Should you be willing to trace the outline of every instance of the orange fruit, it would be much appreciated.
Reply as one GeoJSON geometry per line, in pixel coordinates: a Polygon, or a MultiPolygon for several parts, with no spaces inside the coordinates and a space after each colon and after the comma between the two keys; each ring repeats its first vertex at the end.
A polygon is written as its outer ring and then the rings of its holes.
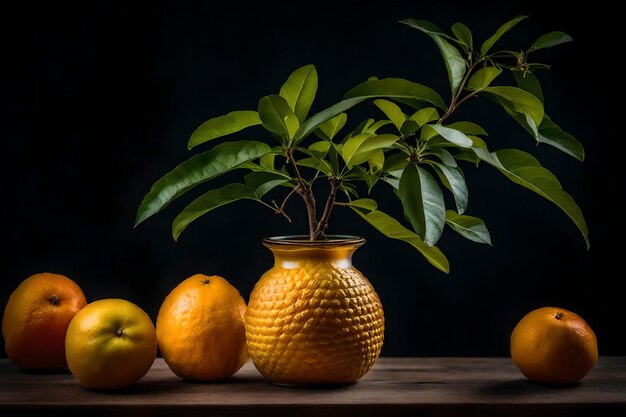
{"type": "Polygon", "coordinates": [[[156,357],[157,347],[155,328],[149,316],[140,308],[131,302],[120,299],[105,299],[91,303],[80,311],[70,323],[66,337],[66,353],[69,369],[82,385],[92,389],[114,389],[127,387],[142,378],[149,370],[156,357]]]}
{"type": "Polygon", "coordinates": [[[39,273],[32,276],[23,281],[11,295],[5,309],[2,324],[2,332],[5,342],[5,348],[8,356],[18,367],[29,370],[44,369],[57,369],[66,367],[65,348],[65,336],[69,323],[79,310],[87,304],[84,294],[78,285],[70,279],[62,275],[50,273],[39,273]]]}
{"type": "Polygon", "coordinates": [[[553,307],[543,307],[535,310],[527,314],[517,325],[512,333],[510,342],[511,356],[515,364],[526,377],[537,382],[559,384],[574,383],[582,379],[594,366],[598,357],[598,352],[596,336],[590,326],[578,315],[565,309],[553,307]]]}
{"type": "Polygon", "coordinates": [[[198,274],[186,279],[173,289],[163,302],[158,315],[156,329],[159,348],[165,361],[173,372],[180,377],[189,380],[218,380],[230,377],[244,365],[248,358],[245,335],[244,318],[246,305],[238,290],[221,277],[198,274]]]}

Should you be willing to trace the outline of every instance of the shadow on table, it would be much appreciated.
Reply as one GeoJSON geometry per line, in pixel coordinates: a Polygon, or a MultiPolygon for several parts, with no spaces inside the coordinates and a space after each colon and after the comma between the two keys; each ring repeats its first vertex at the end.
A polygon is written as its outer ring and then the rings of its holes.
{"type": "Polygon", "coordinates": [[[541,384],[525,379],[516,379],[518,380],[505,381],[487,385],[481,388],[480,391],[485,394],[496,395],[522,396],[530,394],[541,393],[545,393],[546,389],[557,390],[566,390],[573,389],[579,386],[579,383],[563,385],[541,384]]]}
{"type": "Polygon", "coordinates": [[[139,382],[129,387],[121,389],[105,390],[88,390],[100,395],[121,396],[128,396],[147,395],[179,391],[185,388],[175,384],[167,383],[143,383],[139,382]]]}

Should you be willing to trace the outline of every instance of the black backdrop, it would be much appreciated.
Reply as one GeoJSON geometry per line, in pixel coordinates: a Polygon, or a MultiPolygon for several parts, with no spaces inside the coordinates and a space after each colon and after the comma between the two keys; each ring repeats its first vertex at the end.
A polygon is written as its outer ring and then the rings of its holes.
{"type": "MultiPolygon", "coordinates": [[[[456,1],[433,3],[410,1],[347,2],[325,1],[282,2],[268,1],[250,5],[234,1],[223,4],[175,2],[139,6],[133,3],[85,2],[76,5],[24,4],[18,9],[2,9],[1,152],[2,237],[0,305],[4,305],[11,291],[28,275],[43,271],[64,273],[79,283],[90,301],[116,296],[134,301],[155,318],[162,299],[179,281],[196,272],[224,275],[247,298],[257,278],[272,264],[271,254],[259,243],[263,236],[305,232],[304,206],[294,198],[287,207],[295,222],[291,225],[252,203],[241,202],[221,209],[198,221],[175,244],[170,235],[170,223],[178,209],[191,200],[189,195],[133,231],[134,211],[153,181],[190,155],[185,146],[189,135],[203,120],[237,109],[255,109],[259,97],[276,92],[292,69],[314,62],[321,78],[315,112],[339,100],[346,90],[371,75],[405,77],[447,92],[447,79],[438,50],[428,37],[395,22],[404,17],[429,19],[448,29],[457,19],[469,25],[479,39],[490,35],[499,24],[516,14],[534,15],[501,41],[505,48],[523,48],[539,35],[557,29],[570,33],[576,42],[536,54],[554,67],[540,74],[552,118],[584,143],[588,157],[583,164],[547,146],[538,146],[496,106],[478,100],[460,111],[458,117],[473,118],[489,129],[492,149],[515,146],[535,153],[559,178],[583,209],[590,227],[591,250],[587,252],[577,229],[559,209],[485,166],[465,169],[471,196],[469,212],[486,220],[495,246],[474,245],[448,230],[439,245],[451,260],[452,272],[448,277],[428,265],[417,252],[402,242],[388,241],[350,212],[337,208],[330,231],[366,236],[369,242],[355,254],[355,264],[375,285],[385,306],[387,326],[383,355],[506,355],[510,330],[525,313],[539,306],[554,305],[574,310],[587,319],[597,333],[601,354],[626,354],[622,305],[621,261],[625,223],[615,196],[625,189],[619,177],[621,153],[610,148],[624,140],[613,99],[621,95],[622,72],[612,61],[619,36],[615,14],[594,2],[591,9],[574,10],[570,2],[493,3],[456,1]]],[[[387,211],[399,215],[398,206],[383,190],[376,193],[387,211]]],[[[350,114],[352,123],[374,108],[368,103],[350,114]]],[[[247,138],[262,139],[253,129],[247,138]]]]}

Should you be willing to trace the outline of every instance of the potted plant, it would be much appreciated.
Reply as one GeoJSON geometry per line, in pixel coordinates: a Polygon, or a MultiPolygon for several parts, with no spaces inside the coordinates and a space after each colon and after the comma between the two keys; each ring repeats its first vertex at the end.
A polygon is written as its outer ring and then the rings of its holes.
{"type": "Polygon", "coordinates": [[[210,190],[190,203],[173,221],[172,233],[175,240],[197,218],[224,205],[243,199],[253,200],[290,221],[284,205],[293,196],[301,197],[308,213],[308,235],[265,238],[264,243],[275,254],[276,264],[260,279],[251,295],[246,315],[246,331],[250,354],[258,370],[271,381],[285,384],[354,382],[367,372],[378,356],[383,343],[384,317],[379,297],[365,277],[351,265],[351,254],[365,241],[359,237],[326,234],[328,223],[335,206],[347,207],[386,236],[406,242],[419,251],[434,267],[448,273],[450,263],[436,245],[446,225],[467,239],[490,245],[490,234],[481,219],[467,215],[468,192],[461,163],[487,163],[510,179],[556,204],[573,220],[588,244],[586,223],[579,207],[561,187],[559,180],[530,154],[516,149],[489,150],[484,128],[470,121],[451,121],[456,109],[475,97],[485,97],[503,109],[539,143],[547,143],[582,161],[585,155],[581,143],[562,130],[544,113],[543,94],[534,72],[548,66],[530,61],[533,52],[572,40],[564,32],[552,32],[540,37],[525,51],[494,50],[495,43],[525,16],[518,16],[503,25],[478,47],[466,25],[454,23],[451,36],[428,21],[407,19],[400,22],[425,33],[435,41],[443,56],[451,87],[451,97],[447,102],[431,88],[403,79],[374,77],[348,91],[343,100],[309,118],[309,112],[317,92],[317,71],[312,64],[293,71],[278,93],[261,98],[257,110],[236,111],[208,120],[195,130],[189,140],[189,149],[260,124],[274,145],[257,141],[226,141],[194,156],[157,181],[138,208],[137,225],[191,189],[231,170],[246,173],[242,181],[210,190]],[[407,226],[379,209],[374,199],[358,197],[377,186],[387,186],[401,201],[407,226]],[[371,99],[382,112],[345,132],[348,109],[371,99]],[[330,191],[321,205],[313,191],[320,181],[326,181],[330,191]],[[498,78],[503,71],[511,71],[517,86],[501,85],[498,78]],[[446,211],[442,190],[449,189],[456,205],[446,211]],[[268,199],[267,194],[279,190],[285,195],[280,202],[268,199]]]}

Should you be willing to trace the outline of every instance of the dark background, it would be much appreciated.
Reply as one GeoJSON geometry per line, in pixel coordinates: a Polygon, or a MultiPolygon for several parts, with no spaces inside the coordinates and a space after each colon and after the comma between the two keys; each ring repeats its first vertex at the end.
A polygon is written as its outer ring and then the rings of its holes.
{"type": "MultiPolygon", "coordinates": [[[[222,274],[247,298],[257,278],[272,265],[271,253],[260,244],[262,236],[305,233],[304,205],[294,198],[286,208],[295,221],[291,225],[252,202],[237,203],[218,210],[194,223],[175,244],[169,230],[175,214],[206,186],[184,197],[133,231],[134,216],[141,199],[155,180],[191,155],[185,148],[190,133],[204,120],[235,109],[255,109],[259,97],[276,92],[292,70],[313,62],[321,80],[314,113],[340,99],[346,90],[372,75],[403,77],[435,87],[447,99],[447,77],[437,48],[428,37],[396,22],[405,16],[431,20],[447,30],[456,21],[466,22],[480,41],[491,35],[500,24],[517,14],[533,15],[502,40],[502,49],[525,49],[539,35],[557,29],[570,33],[576,42],[535,54],[553,68],[540,74],[549,115],[584,144],[588,155],[584,164],[546,145],[539,146],[499,108],[477,99],[459,111],[454,120],[474,119],[490,131],[490,148],[518,147],[532,152],[554,173],[583,209],[590,228],[591,249],[587,251],[578,230],[558,208],[525,189],[515,185],[488,166],[464,167],[471,195],[468,213],[486,219],[495,246],[476,245],[447,230],[439,245],[452,262],[450,276],[438,272],[407,244],[386,239],[347,209],[336,209],[330,232],[363,235],[369,242],[355,254],[355,264],[372,282],[384,302],[387,329],[383,355],[508,355],[508,335],[521,316],[538,306],[555,305],[575,311],[587,319],[597,333],[601,354],[626,354],[623,318],[622,241],[626,228],[617,196],[625,197],[620,165],[623,122],[614,101],[621,96],[622,67],[611,61],[618,52],[619,29],[616,14],[598,2],[577,9],[568,2],[433,2],[399,1],[357,2],[260,2],[250,5],[234,1],[221,4],[176,2],[148,4],[89,2],[72,5],[22,3],[19,9],[2,9],[1,161],[2,229],[0,304],[4,305],[11,291],[30,274],[45,271],[63,273],[80,283],[89,301],[116,296],[133,301],[155,318],[162,300],[177,283],[193,273],[222,274]]],[[[385,210],[401,218],[398,205],[384,186],[375,193],[385,210]]],[[[351,126],[375,109],[370,102],[350,113],[351,126]]],[[[255,129],[231,137],[268,140],[255,129]]],[[[214,181],[216,186],[235,176],[214,181]]]]}

